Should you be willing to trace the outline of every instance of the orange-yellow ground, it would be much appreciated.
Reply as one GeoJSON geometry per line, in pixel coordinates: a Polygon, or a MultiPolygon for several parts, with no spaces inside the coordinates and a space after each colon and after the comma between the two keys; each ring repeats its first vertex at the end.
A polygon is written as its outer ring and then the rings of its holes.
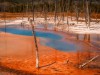
{"type": "Polygon", "coordinates": [[[40,45],[39,41],[39,37],[38,40],[38,42],[40,63],[40,68],[38,69],[35,68],[35,50],[34,41],[33,37],[16,35],[12,34],[5,33],[1,32],[0,35],[0,63],[3,67],[4,66],[8,67],[12,69],[19,70],[27,72],[34,74],[39,74],[48,75],[46,74],[53,75],[99,75],[100,71],[97,69],[78,69],[76,64],[78,61],[77,57],[77,53],[75,52],[64,52],[57,50],[56,50],[52,48],[40,45]]]}

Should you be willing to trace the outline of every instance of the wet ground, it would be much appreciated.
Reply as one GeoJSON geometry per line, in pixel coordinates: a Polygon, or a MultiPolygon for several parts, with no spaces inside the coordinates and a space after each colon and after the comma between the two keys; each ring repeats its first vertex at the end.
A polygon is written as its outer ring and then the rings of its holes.
{"type": "MultiPolygon", "coordinates": [[[[76,51],[77,53],[77,50],[81,48],[82,50],[82,47],[85,47],[81,45],[84,45],[80,43],[78,43],[80,42],[76,43],[72,40],[65,40],[67,41],[63,40],[66,39],[61,35],[57,33],[56,35],[54,31],[54,33],[50,32],[46,31],[48,32],[44,31],[46,32],[36,31],[37,38],[38,36],[40,39],[40,44],[42,45],[51,47],[57,49],[64,51],[68,51],[66,52],[71,51],[76,51]],[[77,47],[78,45],[78,49],[77,47]]],[[[89,48],[86,49],[89,50],[87,49],[91,50],[89,49],[93,50],[94,51],[93,49],[95,49],[95,48],[91,48],[94,47],[96,47],[97,50],[99,51],[100,45],[100,36],[95,34],[90,34],[92,35],[88,34],[79,34],[81,35],[77,34],[68,34],[70,35],[76,39],[77,41],[75,42],[80,41],[81,41],[90,46],[89,47],[89,48]],[[90,44],[94,45],[91,47],[90,45],[90,44]]],[[[10,28],[8,27],[7,26],[5,30],[5,28],[1,28],[0,30],[7,33],[18,34],[16,35],[32,36],[32,32],[29,28],[29,30],[27,30],[23,28],[18,29],[17,27],[15,28],[11,26],[10,28]]],[[[0,70],[0,74],[5,75],[20,75],[15,72],[13,72],[2,70],[0,70]]],[[[13,38],[12,40],[14,40],[13,38]]],[[[17,51],[19,51],[18,49],[17,51]]],[[[15,50],[14,52],[16,52],[15,50]]]]}

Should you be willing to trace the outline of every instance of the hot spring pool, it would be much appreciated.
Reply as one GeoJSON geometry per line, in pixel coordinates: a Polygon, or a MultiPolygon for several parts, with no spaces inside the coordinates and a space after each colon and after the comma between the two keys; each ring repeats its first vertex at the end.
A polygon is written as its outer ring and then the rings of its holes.
{"type": "MultiPolygon", "coordinates": [[[[51,32],[49,32],[45,31],[47,32],[39,31],[36,30],[35,33],[36,31],[36,36],[40,38],[40,44],[43,45],[48,46],[54,48],[58,50],[67,51],[76,51],[79,47],[79,45],[76,45],[76,44],[72,42],[67,40],[65,42],[63,39],[64,37],[62,35],[51,32]]],[[[0,28],[0,32],[1,31],[5,32],[5,29],[7,33],[10,33],[19,35],[32,36],[32,31],[30,30],[20,29],[7,27],[6,29],[4,28],[0,28]]]]}

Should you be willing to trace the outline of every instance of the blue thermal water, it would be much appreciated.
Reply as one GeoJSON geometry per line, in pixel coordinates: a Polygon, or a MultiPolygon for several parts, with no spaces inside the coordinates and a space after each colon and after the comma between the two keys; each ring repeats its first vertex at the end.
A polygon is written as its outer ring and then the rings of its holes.
{"type": "MultiPolygon", "coordinates": [[[[40,43],[43,45],[51,47],[59,50],[66,51],[75,51],[77,49],[77,45],[71,42],[65,41],[62,40],[63,36],[61,35],[49,32],[37,31],[35,31],[37,37],[40,37],[40,43]],[[42,40],[45,39],[45,41],[42,40]]],[[[5,29],[7,33],[9,33],[21,35],[32,36],[32,31],[31,30],[19,29],[15,28],[11,28],[7,27],[6,29],[4,28],[0,28],[0,32],[1,31],[5,32],[5,29]]]]}

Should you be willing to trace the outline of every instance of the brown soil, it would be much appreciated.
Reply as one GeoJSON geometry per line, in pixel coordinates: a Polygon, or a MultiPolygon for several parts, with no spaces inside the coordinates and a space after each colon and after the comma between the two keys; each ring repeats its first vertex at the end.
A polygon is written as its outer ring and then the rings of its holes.
{"type": "MultiPolygon", "coordinates": [[[[15,18],[16,19],[18,17],[32,17],[32,13],[31,12],[27,13],[2,13],[4,12],[0,13],[0,19],[5,19],[3,18],[10,19],[14,19],[15,18]]],[[[100,19],[100,14],[98,13],[99,14],[93,13],[91,14],[91,18],[98,19],[100,19]]],[[[35,17],[44,17],[44,13],[39,12],[35,12],[35,17]]],[[[50,17],[54,17],[54,13],[50,12],[46,14],[48,15],[46,16],[50,17]]],[[[62,13],[57,13],[58,16],[62,16],[64,13],[64,16],[67,16],[66,12],[62,13]]],[[[69,11],[68,15],[71,16],[76,16],[76,14],[74,13],[70,13],[69,11]]],[[[84,18],[84,14],[82,13],[80,13],[79,16],[84,18]]]]}

